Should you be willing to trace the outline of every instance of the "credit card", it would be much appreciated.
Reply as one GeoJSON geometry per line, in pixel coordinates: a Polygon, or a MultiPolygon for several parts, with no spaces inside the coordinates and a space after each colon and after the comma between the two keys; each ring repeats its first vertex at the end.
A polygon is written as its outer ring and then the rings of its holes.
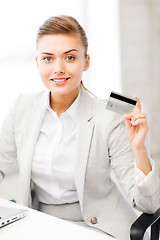
{"type": "Polygon", "coordinates": [[[133,111],[135,106],[137,102],[138,101],[134,99],[123,95],[115,92],[111,92],[110,96],[108,100],[106,108],[117,113],[122,114],[128,113],[133,111]]]}

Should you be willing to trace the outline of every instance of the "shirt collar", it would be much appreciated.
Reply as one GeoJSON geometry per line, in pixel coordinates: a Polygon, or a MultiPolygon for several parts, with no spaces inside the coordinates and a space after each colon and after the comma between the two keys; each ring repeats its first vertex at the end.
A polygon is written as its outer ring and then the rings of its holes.
{"type": "Polygon", "coordinates": [[[70,107],[66,110],[66,114],[67,113],[72,117],[76,124],[77,120],[78,110],[78,108],[81,96],[81,87],[79,93],[77,97],[70,107]]]}
{"type": "MultiPolygon", "coordinates": [[[[77,122],[78,106],[80,101],[81,95],[81,90],[82,92],[81,87],[79,93],[77,97],[70,107],[66,110],[67,111],[61,114],[66,114],[66,113],[70,115],[75,122],[75,123],[77,122]]],[[[44,97],[43,109],[42,110],[43,117],[44,117],[47,109],[50,110],[55,111],[51,109],[50,104],[50,92],[48,91],[46,91],[46,93],[44,97]]]]}
{"type": "Polygon", "coordinates": [[[44,96],[44,99],[42,109],[42,116],[44,119],[45,114],[47,109],[50,108],[50,93],[47,89],[46,92],[44,96]]]}

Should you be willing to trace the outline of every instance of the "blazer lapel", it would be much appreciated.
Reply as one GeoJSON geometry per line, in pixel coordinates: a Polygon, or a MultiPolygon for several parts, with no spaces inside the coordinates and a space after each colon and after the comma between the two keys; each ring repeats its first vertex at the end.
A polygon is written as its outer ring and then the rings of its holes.
{"type": "Polygon", "coordinates": [[[21,150],[23,151],[21,156],[22,156],[20,160],[20,167],[21,169],[20,174],[20,178],[23,184],[22,194],[23,194],[24,203],[26,206],[30,202],[29,199],[30,189],[31,169],[33,156],[35,147],[39,134],[42,124],[43,118],[43,114],[42,109],[43,111],[43,105],[44,95],[41,95],[41,98],[37,99],[28,107],[28,111],[26,112],[24,126],[23,137],[25,141],[25,144],[23,149],[21,150]]]}
{"type": "MultiPolygon", "coordinates": [[[[25,146],[22,150],[22,156],[20,160],[20,167],[21,169],[20,174],[20,178],[22,182],[23,187],[22,192],[24,203],[26,205],[30,204],[30,189],[31,169],[33,156],[35,147],[39,134],[42,125],[43,117],[43,112],[42,114],[43,106],[43,100],[44,95],[41,95],[41,97],[32,103],[29,107],[27,112],[25,116],[24,129],[23,135],[25,139],[25,146]]],[[[94,128],[94,123],[92,123],[92,101],[85,90],[82,89],[82,96],[80,100],[78,121],[77,124],[78,129],[77,132],[77,159],[75,167],[75,180],[78,194],[80,203],[82,208],[84,187],[85,183],[85,175],[87,162],[94,128]]]]}
{"type": "Polygon", "coordinates": [[[82,94],[80,102],[79,115],[78,121],[77,140],[77,155],[75,175],[75,180],[78,194],[81,207],[82,207],[84,189],[85,181],[85,175],[88,157],[89,156],[90,144],[91,144],[94,127],[94,123],[91,122],[93,116],[92,115],[92,101],[85,90],[82,89],[82,94]]]}

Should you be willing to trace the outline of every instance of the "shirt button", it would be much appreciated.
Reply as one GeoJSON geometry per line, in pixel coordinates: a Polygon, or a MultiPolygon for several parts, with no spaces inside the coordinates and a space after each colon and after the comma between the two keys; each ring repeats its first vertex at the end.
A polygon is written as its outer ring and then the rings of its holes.
{"type": "Polygon", "coordinates": [[[98,222],[96,217],[92,217],[94,218],[91,218],[91,222],[92,224],[96,224],[98,222]]]}

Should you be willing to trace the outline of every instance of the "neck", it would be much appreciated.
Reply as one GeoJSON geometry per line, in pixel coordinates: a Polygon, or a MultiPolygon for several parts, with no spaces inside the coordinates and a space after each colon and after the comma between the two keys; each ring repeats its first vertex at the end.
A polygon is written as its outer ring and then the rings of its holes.
{"type": "Polygon", "coordinates": [[[53,110],[57,113],[58,117],[70,107],[77,97],[79,92],[77,92],[77,93],[73,95],[71,94],[61,95],[57,96],[52,93],[50,95],[50,105],[53,110]]]}

